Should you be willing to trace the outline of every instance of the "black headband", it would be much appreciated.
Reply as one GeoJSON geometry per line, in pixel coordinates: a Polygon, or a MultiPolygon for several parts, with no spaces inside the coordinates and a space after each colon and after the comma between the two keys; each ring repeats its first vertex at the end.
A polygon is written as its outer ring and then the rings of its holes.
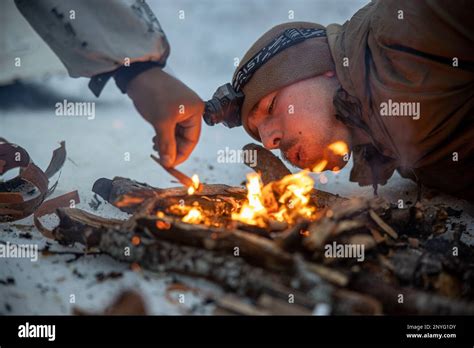
{"type": "Polygon", "coordinates": [[[242,66],[234,76],[233,83],[232,82],[233,87],[237,92],[241,90],[259,68],[269,60],[285,49],[306,40],[307,39],[326,36],[326,29],[316,29],[312,28],[304,29],[291,28],[286,30],[258,52],[242,66]]]}

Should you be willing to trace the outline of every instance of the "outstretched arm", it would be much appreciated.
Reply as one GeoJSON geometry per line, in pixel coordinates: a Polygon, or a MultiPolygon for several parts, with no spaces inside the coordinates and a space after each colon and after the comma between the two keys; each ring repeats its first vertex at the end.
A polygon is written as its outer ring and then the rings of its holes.
{"type": "Polygon", "coordinates": [[[30,24],[63,62],[71,77],[91,77],[90,88],[97,97],[108,80],[113,76],[122,92],[129,95],[138,111],[155,129],[156,135],[153,140],[164,166],[175,166],[188,158],[198,141],[201,127],[201,117],[204,106],[200,98],[184,84],[161,70],[169,54],[169,45],[157,19],[144,0],[78,0],[15,0],[17,7],[30,24]]]}

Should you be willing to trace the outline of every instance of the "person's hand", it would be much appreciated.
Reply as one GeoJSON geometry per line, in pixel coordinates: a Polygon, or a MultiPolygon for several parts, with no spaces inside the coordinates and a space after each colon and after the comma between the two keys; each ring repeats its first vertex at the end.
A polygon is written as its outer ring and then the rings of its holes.
{"type": "Polygon", "coordinates": [[[127,93],[133,101],[136,108],[143,117],[154,127],[156,135],[153,139],[154,149],[158,151],[162,165],[168,167],[173,167],[185,161],[189,156],[198,142],[201,129],[201,119],[204,108],[204,103],[195,92],[180,81],[158,68],[152,68],[138,75],[128,84],[127,93]]]}

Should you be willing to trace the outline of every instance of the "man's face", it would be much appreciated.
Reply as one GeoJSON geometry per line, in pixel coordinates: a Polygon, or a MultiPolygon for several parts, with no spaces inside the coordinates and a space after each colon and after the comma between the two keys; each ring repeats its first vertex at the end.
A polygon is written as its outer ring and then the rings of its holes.
{"type": "Polygon", "coordinates": [[[303,169],[311,169],[322,160],[328,160],[327,169],[342,168],[347,162],[327,149],[329,144],[342,140],[349,145],[349,130],[335,118],[335,110],[333,104],[333,97],[339,85],[338,81],[333,72],[329,72],[323,75],[300,81],[271,93],[262,99],[251,112],[248,118],[248,126],[252,132],[259,134],[264,146],[269,149],[280,149],[284,158],[292,164],[303,169]]]}

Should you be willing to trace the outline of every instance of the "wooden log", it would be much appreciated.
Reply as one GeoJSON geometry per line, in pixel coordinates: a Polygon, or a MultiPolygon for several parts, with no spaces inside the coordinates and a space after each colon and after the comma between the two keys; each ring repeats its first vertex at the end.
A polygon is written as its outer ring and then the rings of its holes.
{"type": "Polygon", "coordinates": [[[142,216],[135,219],[135,230],[141,230],[145,229],[149,232],[158,240],[169,241],[177,244],[195,246],[210,250],[218,250],[223,251],[230,255],[239,254],[236,256],[241,256],[253,263],[275,271],[280,270],[288,269],[292,267],[292,257],[272,241],[254,234],[237,230],[232,230],[202,225],[196,225],[184,223],[178,220],[165,216],[161,218],[157,217],[142,216]],[[157,221],[163,221],[170,227],[166,229],[158,228],[157,221]]]}
{"type": "Polygon", "coordinates": [[[141,198],[150,198],[155,196],[155,190],[160,190],[149,185],[121,177],[115,177],[111,180],[106,178],[101,178],[95,181],[93,185],[92,191],[99,195],[101,197],[108,202],[112,204],[121,196],[128,194],[132,195],[138,192],[144,196],[141,198]]]}
{"type": "MultiPolygon", "coordinates": [[[[381,198],[364,198],[360,197],[340,202],[327,209],[323,217],[309,224],[307,229],[308,235],[301,241],[306,250],[313,251],[322,250],[325,244],[337,239],[350,241],[351,235],[372,236],[378,245],[382,242],[391,243],[398,239],[400,234],[411,235],[417,232],[426,236],[439,231],[440,221],[443,221],[444,215],[439,209],[434,211],[420,206],[407,209],[399,209],[390,205],[387,201],[381,198]],[[389,238],[385,240],[380,234],[381,231],[389,238]],[[430,214],[424,214],[427,210],[430,214]]],[[[367,246],[374,247],[372,241],[368,239],[367,246]]]]}
{"type": "Polygon", "coordinates": [[[156,208],[160,208],[164,209],[174,204],[178,204],[181,200],[187,205],[191,205],[195,200],[205,209],[212,209],[216,208],[218,200],[224,201],[230,209],[233,204],[237,204],[246,198],[246,190],[242,188],[219,184],[213,185],[202,185],[201,190],[192,195],[188,195],[187,188],[181,187],[175,187],[163,189],[150,186],[130,179],[115,176],[112,180],[104,178],[98,179],[94,184],[92,190],[108,202],[122,210],[129,213],[134,213],[140,209],[144,202],[151,199],[156,201],[156,208]]]}
{"type": "Polygon", "coordinates": [[[250,162],[249,159],[250,156],[247,156],[244,163],[250,168],[260,173],[263,184],[265,185],[271,182],[281,180],[285,176],[291,174],[290,170],[286,167],[282,161],[270,151],[259,145],[253,143],[249,143],[243,147],[243,151],[251,151],[255,152],[256,156],[255,155],[256,162],[250,162]]]}
{"type": "Polygon", "coordinates": [[[277,287],[283,284],[290,284],[291,277],[283,273],[276,273],[248,264],[243,257],[235,257],[221,252],[183,245],[179,245],[163,241],[152,241],[144,239],[139,245],[132,245],[128,235],[106,231],[100,237],[99,249],[105,253],[118,260],[130,263],[137,263],[143,268],[157,272],[174,272],[191,276],[205,278],[218,284],[228,291],[253,298],[270,289],[277,287]],[[125,253],[126,248],[130,249],[130,254],[125,253]]]}
{"type": "Polygon", "coordinates": [[[123,226],[124,221],[120,220],[103,218],[76,208],[59,208],[56,212],[60,220],[59,224],[53,231],[54,238],[61,244],[69,245],[77,242],[82,244],[89,248],[98,246],[101,234],[106,230],[119,228],[123,226]]]}

